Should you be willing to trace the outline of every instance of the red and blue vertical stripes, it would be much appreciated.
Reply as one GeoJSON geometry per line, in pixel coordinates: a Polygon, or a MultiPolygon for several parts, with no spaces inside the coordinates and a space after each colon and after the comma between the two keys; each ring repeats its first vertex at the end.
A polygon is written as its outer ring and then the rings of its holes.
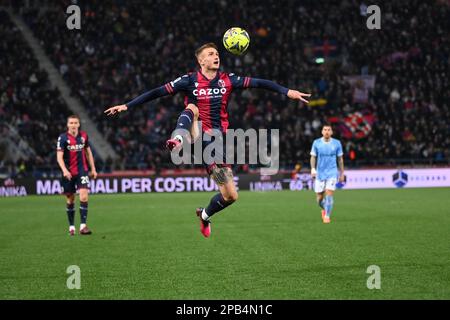
{"type": "Polygon", "coordinates": [[[63,158],[66,166],[72,175],[87,175],[89,171],[87,159],[86,149],[88,145],[88,138],[86,132],[81,132],[76,136],[74,136],[69,133],[62,135],[61,138],[64,139],[64,143],[62,145],[64,154],[63,158]]]}

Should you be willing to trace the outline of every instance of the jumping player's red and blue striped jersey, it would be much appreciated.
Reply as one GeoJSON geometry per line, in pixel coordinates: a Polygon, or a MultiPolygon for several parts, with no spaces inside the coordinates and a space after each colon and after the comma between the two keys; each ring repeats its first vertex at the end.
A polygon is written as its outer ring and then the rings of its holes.
{"type": "Polygon", "coordinates": [[[264,88],[287,95],[288,89],[268,80],[245,77],[238,76],[232,73],[227,73],[218,71],[215,77],[210,80],[199,71],[182,76],[160,87],[147,92],[127,103],[127,107],[133,107],[159,97],[180,92],[185,93],[185,105],[192,103],[198,107],[199,111],[199,119],[202,123],[202,131],[208,131],[216,128],[225,133],[229,125],[228,116],[228,104],[231,92],[235,89],[258,88],[264,88]]]}
{"type": "Polygon", "coordinates": [[[63,157],[65,165],[73,176],[80,175],[80,176],[87,175],[89,171],[87,158],[86,154],[86,150],[89,146],[89,141],[87,133],[83,131],[79,131],[78,135],[74,136],[67,132],[60,135],[57,142],[57,152],[63,152],[63,157]]]}
{"type": "Polygon", "coordinates": [[[198,107],[199,111],[199,120],[202,121],[202,127],[203,131],[207,131],[212,128],[220,130],[225,133],[229,125],[228,118],[228,112],[227,108],[231,92],[234,89],[249,88],[250,77],[242,77],[218,71],[216,77],[211,80],[207,79],[199,70],[197,72],[182,76],[170,82],[165,85],[166,90],[171,94],[181,91],[185,93],[185,105],[192,103],[198,107]]]}

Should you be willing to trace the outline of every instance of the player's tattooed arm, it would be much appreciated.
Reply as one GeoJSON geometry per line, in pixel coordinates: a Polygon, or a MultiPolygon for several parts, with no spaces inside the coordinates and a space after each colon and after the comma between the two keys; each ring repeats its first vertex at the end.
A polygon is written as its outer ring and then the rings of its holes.
{"type": "Polygon", "coordinates": [[[344,181],[344,161],[343,156],[339,156],[338,159],[338,164],[340,173],[339,177],[339,181],[342,182],[344,181]]]}
{"type": "Polygon", "coordinates": [[[317,173],[316,170],[316,156],[311,155],[310,162],[311,170],[311,174],[312,178],[315,178],[317,173]]]}

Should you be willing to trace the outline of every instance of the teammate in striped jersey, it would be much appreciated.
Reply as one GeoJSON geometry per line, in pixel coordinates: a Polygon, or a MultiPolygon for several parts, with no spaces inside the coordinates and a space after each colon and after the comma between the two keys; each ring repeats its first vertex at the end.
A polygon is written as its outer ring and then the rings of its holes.
{"type": "Polygon", "coordinates": [[[88,203],[89,179],[89,166],[91,169],[91,175],[94,180],[97,176],[93,155],[89,143],[89,139],[87,133],[79,130],[80,124],[80,118],[76,115],[70,115],[67,120],[67,131],[59,136],[57,143],[57,161],[62,171],[62,183],[63,193],[66,197],[66,210],[69,222],[69,234],[74,235],[76,231],[74,222],[75,214],[74,204],[76,191],[79,190],[80,206],[80,214],[81,220],[79,233],[82,235],[88,235],[93,232],[87,227],[88,203]]]}

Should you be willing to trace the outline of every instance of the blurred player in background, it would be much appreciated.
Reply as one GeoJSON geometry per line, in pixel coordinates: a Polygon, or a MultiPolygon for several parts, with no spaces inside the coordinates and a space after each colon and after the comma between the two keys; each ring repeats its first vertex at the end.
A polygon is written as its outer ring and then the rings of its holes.
{"type": "MultiPolygon", "coordinates": [[[[193,142],[199,136],[198,127],[198,121],[201,120],[201,131],[206,134],[215,128],[225,134],[229,125],[227,108],[230,95],[233,89],[261,88],[280,93],[292,99],[300,100],[308,104],[304,97],[309,97],[310,95],[286,88],[268,80],[237,76],[232,73],[219,72],[220,60],[217,46],[213,43],[207,43],[196,50],[195,54],[200,70],[182,76],[164,85],[146,92],[128,103],[109,108],[104,112],[109,115],[113,115],[160,97],[181,92],[185,93],[185,109],[179,116],[175,132],[181,132],[166,142],[168,150],[175,151],[180,149],[184,141],[193,142]]],[[[205,237],[209,237],[211,232],[210,219],[214,214],[222,210],[237,200],[238,196],[233,178],[233,174],[229,164],[225,163],[226,155],[224,149],[223,159],[223,163],[203,163],[208,174],[218,186],[220,193],[213,196],[207,208],[197,208],[196,213],[200,220],[201,232],[205,237]]],[[[207,147],[209,142],[203,141],[203,149],[207,147]]]]}
{"type": "Polygon", "coordinates": [[[314,187],[317,197],[317,201],[322,210],[322,217],[323,223],[330,223],[330,217],[333,207],[334,201],[333,196],[338,178],[340,183],[344,181],[344,172],[343,149],[340,141],[331,137],[333,133],[331,125],[325,124],[322,128],[322,138],[319,138],[314,141],[310,153],[311,175],[314,180],[314,187]]]}
{"type": "Polygon", "coordinates": [[[297,163],[294,168],[294,169],[291,173],[291,178],[292,180],[296,180],[297,179],[297,175],[301,172],[302,167],[300,163],[297,163]]]}
{"type": "Polygon", "coordinates": [[[290,188],[290,190],[309,190],[313,188],[313,184],[312,182],[311,175],[310,174],[305,172],[303,173],[301,172],[302,168],[301,164],[297,163],[293,171],[291,171],[290,188]]]}
{"type": "Polygon", "coordinates": [[[80,118],[76,115],[70,115],[67,120],[67,131],[59,136],[57,143],[57,161],[62,171],[63,176],[62,181],[63,193],[66,197],[66,210],[69,222],[69,235],[75,235],[76,230],[74,222],[75,214],[74,204],[76,191],[79,190],[80,208],[80,214],[81,220],[79,233],[82,235],[89,235],[92,233],[87,226],[88,204],[89,178],[89,166],[91,169],[91,175],[94,180],[97,176],[94,159],[86,132],[79,130],[80,126],[80,118]]]}

